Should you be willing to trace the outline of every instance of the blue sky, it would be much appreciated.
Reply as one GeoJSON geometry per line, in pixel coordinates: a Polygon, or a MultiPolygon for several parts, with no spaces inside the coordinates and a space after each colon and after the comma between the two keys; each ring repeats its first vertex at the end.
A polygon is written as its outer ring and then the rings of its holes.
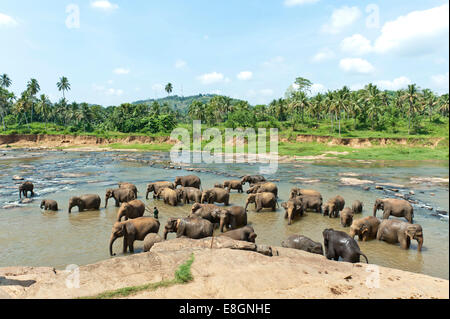
{"type": "Polygon", "coordinates": [[[404,87],[409,83],[416,83],[423,88],[428,87],[439,93],[448,92],[449,74],[449,14],[448,1],[438,0],[355,1],[299,0],[229,0],[225,1],[199,0],[172,1],[74,0],[69,1],[53,0],[2,0],[0,4],[0,74],[7,73],[13,81],[13,90],[18,96],[32,76],[38,80],[43,91],[55,102],[61,95],[55,84],[61,76],[68,76],[72,88],[66,98],[75,101],[112,105],[144,99],[165,96],[164,85],[170,81],[174,86],[174,94],[187,96],[202,93],[216,93],[249,100],[252,104],[265,103],[282,96],[298,75],[314,82],[313,92],[339,88],[346,84],[355,90],[370,82],[378,84],[381,88],[396,89],[404,87]]]}

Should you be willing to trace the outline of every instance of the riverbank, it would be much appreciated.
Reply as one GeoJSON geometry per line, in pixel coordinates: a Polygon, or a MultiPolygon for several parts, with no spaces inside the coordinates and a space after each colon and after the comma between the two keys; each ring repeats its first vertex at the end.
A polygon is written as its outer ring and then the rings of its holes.
{"type": "Polygon", "coordinates": [[[211,250],[211,237],[203,240],[175,239],[156,244],[150,252],[109,259],[95,264],[79,267],[79,288],[68,289],[65,283],[74,284],[74,274],[52,268],[12,267],[0,269],[0,298],[93,298],[104,295],[114,295],[115,290],[130,291],[122,298],[172,298],[177,299],[236,298],[240,299],[253,298],[289,298],[293,299],[310,298],[331,298],[412,299],[449,298],[449,281],[420,274],[371,265],[329,261],[325,257],[296,250],[277,247],[258,247],[252,243],[238,242],[224,238],[216,237],[211,250]],[[194,261],[190,269],[194,279],[186,283],[166,286],[157,283],[173,280],[175,271],[183,264],[191,258],[194,253],[194,261]],[[122,288],[152,284],[153,289],[136,291],[122,288]],[[269,250],[273,256],[267,256],[269,250]],[[379,270],[379,282],[376,276],[379,270]]]}

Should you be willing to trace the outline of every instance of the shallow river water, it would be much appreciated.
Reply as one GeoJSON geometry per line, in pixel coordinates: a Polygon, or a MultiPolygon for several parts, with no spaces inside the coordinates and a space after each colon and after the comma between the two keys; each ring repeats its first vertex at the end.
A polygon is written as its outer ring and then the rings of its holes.
{"type": "MultiPolygon", "coordinates": [[[[145,190],[148,182],[162,180],[174,180],[175,176],[195,174],[201,178],[203,190],[212,187],[215,183],[247,174],[259,174],[259,166],[246,164],[203,164],[188,166],[201,170],[193,172],[175,169],[167,169],[169,158],[167,153],[97,152],[72,152],[52,151],[0,150],[0,267],[15,266],[50,266],[62,269],[71,264],[82,265],[92,263],[109,258],[108,243],[112,226],[116,218],[117,209],[114,205],[114,200],[110,200],[108,208],[104,209],[104,195],[107,188],[116,187],[117,182],[126,181],[137,185],[140,199],[151,207],[156,206],[160,209],[161,233],[168,217],[184,217],[189,213],[191,205],[171,207],[152,199],[145,201],[145,190]],[[76,208],[68,215],[68,201],[71,196],[98,193],[102,199],[102,207],[100,211],[78,213],[76,208]],[[13,175],[19,175],[34,183],[36,195],[32,204],[19,204],[18,181],[11,180],[13,175]],[[57,199],[60,208],[60,212],[44,212],[38,207],[42,198],[57,199]]],[[[341,194],[349,207],[356,198],[364,203],[363,217],[371,215],[375,198],[394,197],[394,193],[386,188],[398,188],[402,194],[408,194],[411,189],[415,192],[413,199],[420,203],[415,206],[415,223],[422,224],[424,231],[424,245],[422,253],[417,252],[417,242],[413,242],[410,250],[402,250],[399,246],[377,241],[359,242],[362,251],[368,256],[370,263],[449,279],[449,234],[448,217],[439,212],[449,210],[448,195],[448,182],[427,179],[431,177],[448,179],[449,173],[448,162],[408,162],[404,163],[355,161],[312,161],[280,164],[277,173],[266,177],[278,181],[280,203],[288,199],[291,187],[296,186],[319,190],[325,199],[341,194]],[[343,186],[340,180],[347,177],[373,181],[368,192],[361,186],[343,186]],[[374,185],[383,185],[386,190],[376,190],[374,185]],[[432,212],[423,206],[433,207],[432,212]]],[[[340,221],[309,212],[302,218],[297,218],[291,226],[287,225],[282,207],[275,212],[265,211],[256,214],[251,204],[249,210],[249,222],[258,234],[257,243],[278,245],[291,234],[302,234],[322,243],[322,231],[326,228],[348,231],[340,226],[340,221]]],[[[231,204],[244,206],[247,194],[242,194],[232,191],[231,204]]],[[[117,240],[113,250],[120,256],[122,240],[117,240]]],[[[135,242],[135,252],[141,252],[142,242],[135,242]]],[[[174,238],[176,234],[169,234],[169,238],[174,238]]]]}

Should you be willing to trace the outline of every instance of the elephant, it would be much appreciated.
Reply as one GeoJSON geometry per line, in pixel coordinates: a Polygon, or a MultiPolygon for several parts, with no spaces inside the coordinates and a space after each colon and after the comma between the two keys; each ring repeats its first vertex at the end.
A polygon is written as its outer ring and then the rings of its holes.
{"type": "Polygon", "coordinates": [[[219,237],[223,236],[231,238],[235,240],[241,241],[245,241],[253,243],[255,243],[255,238],[256,240],[257,235],[254,230],[253,227],[249,226],[245,226],[243,227],[229,231],[219,235],[219,237]]]}
{"type": "Polygon", "coordinates": [[[219,203],[224,203],[225,207],[229,205],[229,200],[230,194],[228,190],[220,188],[214,188],[202,192],[201,203],[205,203],[206,202],[210,204],[219,203]]]}
{"type": "Polygon", "coordinates": [[[264,208],[272,208],[272,211],[276,211],[276,206],[278,206],[278,203],[276,197],[273,193],[265,192],[267,193],[263,193],[251,194],[249,195],[246,202],[245,211],[247,211],[247,208],[250,203],[255,203],[255,208],[257,212],[259,212],[264,208]]]}
{"type": "Polygon", "coordinates": [[[360,219],[354,220],[350,227],[349,236],[353,238],[357,235],[359,238],[359,240],[366,241],[375,239],[381,222],[377,217],[370,216],[360,219]]]}
{"type": "Polygon", "coordinates": [[[58,211],[58,205],[56,201],[54,200],[49,200],[45,199],[41,201],[40,207],[41,209],[44,208],[45,210],[58,211]]]}
{"type": "Polygon", "coordinates": [[[316,242],[305,236],[299,235],[292,235],[285,240],[281,243],[282,247],[295,249],[302,250],[307,252],[316,254],[323,255],[323,247],[321,243],[316,242]]]}
{"type": "Polygon", "coordinates": [[[124,218],[125,216],[125,220],[138,218],[143,216],[145,212],[145,204],[140,200],[134,200],[127,203],[123,203],[120,208],[117,215],[117,221],[120,222],[123,216],[124,218]]]}
{"type": "Polygon", "coordinates": [[[144,244],[143,248],[144,252],[147,252],[151,250],[151,249],[154,245],[155,244],[163,241],[163,238],[159,235],[156,233],[150,233],[148,234],[147,234],[144,240],[144,244]]]}
{"type": "Polygon", "coordinates": [[[338,195],[328,200],[328,201],[324,206],[323,212],[324,216],[330,215],[328,216],[331,218],[335,218],[339,217],[339,213],[344,209],[345,205],[345,200],[342,196],[338,195]]]}
{"type": "Polygon", "coordinates": [[[266,178],[261,175],[247,175],[243,177],[242,177],[241,181],[242,185],[243,185],[247,184],[245,183],[254,184],[262,182],[266,182],[266,178]]]}
{"type": "Polygon", "coordinates": [[[71,213],[72,208],[76,206],[78,207],[80,213],[81,212],[85,210],[100,210],[101,200],[100,196],[93,194],[89,194],[87,195],[78,196],[72,197],[70,198],[69,203],[68,213],[71,213]]]}
{"type": "Polygon", "coordinates": [[[28,196],[28,192],[32,193],[31,194],[30,198],[34,196],[34,186],[32,182],[27,181],[27,182],[22,183],[19,187],[19,198],[22,198],[22,194],[26,199],[28,196]]]}
{"type": "Polygon", "coordinates": [[[289,199],[292,199],[298,196],[305,196],[318,197],[322,202],[323,200],[321,193],[315,190],[303,189],[301,189],[297,187],[293,187],[291,190],[289,199]]]}
{"type": "Polygon", "coordinates": [[[386,199],[377,199],[375,202],[373,212],[373,216],[376,216],[376,212],[380,209],[384,211],[383,215],[383,219],[388,219],[390,215],[397,217],[404,217],[409,223],[413,224],[414,211],[412,206],[407,200],[399,199],[388,198],[386,199]]]}
{"type": "Polygon", "coordinates": [[[325,252],[325,256],[330,260],[338,261],[340,256],[344,262],[356,263],[360,262],[360,256],[363,256],[366,260],[367,263],[369,263],[368,259],[366,255],[362,253],[356,241],[344,232],[331,229],[325,229],[323,233],[325,252]]]}
{"type": "Polygon", "coordinates": [[[154,194],[153,198],[155,198],[155,196],[161,188],[166,188],[175,189],[175,185],[171,182],[165,181],[159,181],[161,182],[156,182],[148,184],[147,187],[146,198],[148,201],[148,194],[152,192],[154,192],[154,194]]]}
{"type": "Polygon", "coordinates": [[[130,253],[134,253],[134,241],[136,240],[143,241],[149,233],[158,233],[160,226],[160,222],[152,217],[140,217],[135,219],[130,219],[126,221],[120,222],[116,222],[113,227],[109,245],[110,255],[115,256],[113,253],[113,244],[117,238],[124,237],[123,246],[123,251],[124,255],[127,251],[127,247],[129,249],[130,253]]]}
{"type": "Polygon", "coordinates": [[[178,201],[182,201],[184,205],[185,204],[189,204],[191,200],[192,201],[196,203],[200,203],[201,201],[202,193],[198,188],[188,187],[183,187],[176,189],[176,191],[178,195],[178,201]]]}
{"type": "Polygon", "coordinates": [[[281,205],[285,210],[285,219],[288,219],[288,225],[292,225],[292,221],[297,215],[302,216],[304,212],[303,207],[303,203],[299,197],[292,199],[287,202],[282,203],[281,205]]]}
{"type": "Polygon", "coordinates": [[[340,213],[340,217],[341,225],[344,227],[350,227],[353,221],[354,214],[352,209],[348,208],[344,208],[344,210],[340,213]]]}
{"type": "Polygon", "coordinates": [[[199,239],[213,236],[214,225],[211,222],[205,219],[196,217],[189,217],[181,219],[174,218],[170,218],[167,223],[164,230],[164,240],[166,240],[168,233],[176,232],[176,237],[179,238],[184,236],[193,239],[199,239]]]}
{"type": "Polygon", "coordinates": [[[361,214],[363,210],[363,203],[361,201],[357,200],[352,204],[352,210],[354,214],[361,214]]]}
{"type": "Polygon", "coordinates": [[[163,199],[164,203],[173,206],[177,206],[178,202],[178,195],[176,191],[170,188],[160,188],[156,196],[157,199],[163,199]]]}
{"type": "Polygon", "coordinates": [[[214,188],[225,188],[224,185],[225,184],[219,183],[215,183],[214,186],[214,188]]]}
{"type": "Polygon", "coordinates": [[[228,180],[223,183],[223,188],[228,188],[228,191],[234,190],[238,190],[238,193],[243,193],[243,184],[241,180],[228,180]]]}
{"type": "Polygon", "coordinates": [[[278,196],[278,189],[277,185],[271,182],[268,182],[264,183],[259,183],[251,186],[251,187],[247,192],[247,194],[251,194],[267,192],[273,193],[277,198],[278,196]]]}
{"type": "Polygon", "coordinates": [[[323,202],[321,198],[322,197],[305,195],[301,195],[296,197],[296,198],[300,199],[303,204],[303,210],[306,211],[308,210],[316,212],[322,214],[322,206],[323,202]]]}
{"type": "Polygon", "coordinates": [[[134,191],[129,188],[120,188],[118,189],[109,189],[106,191],[105,198],[105,208],[107,208],[107,205],[110,198],[114,198],[115,200],[115,206],[119,208],[121,203],[125,203],[136,199],[136,197],[134,191]]]}
{"type": "Polygon", "coordinates": [[[189,217],[197,217],[205,219],[213,223],[220,223],[220,218],[215,214],[213,214],[213,210],[214,211],[222,208],[218,206],[213,204],[203,204],[197,203],[192,206],[191,211],[189,217]]]}
{"type": "Polygon", "coordinates": [[[225,231],[233,230],[247,225],[248,220],[247,219],[247,214],[244,208],[240,206],[234,206],[228,209],[219,208],[214,210],[211,214],[214,220],[219,219],[220,223],[220,230],[223,234],[225,228],[225,231]]]}
{"type": "Polygon", "coordinates": [[[175,187],[178,187],[176,186],[180,185],[184,187],[193,187],[199,189],[201,188],[201,181],[199,177],[194,175],[189,175],[187,176],[180,176],[176,177],[174,183],[175,187]]]}
{"type": "Polygon", "coordinates": [[[118,184],[119,188],[126,188],[130,189],[134,192],[135,196],[136,199],[138,196],[138,192],[137,188],[134,184],[126,182],[121,182],[119,183],[118,184]]]}
{"type": "Polygon", "coordinates": [[[422,250],[424,240],[423,235],[423,230],[420,224],[414,224],[406,222],[396,219],[390,219],[392,220],[384,219],[379,226],[376,238],[383,241],[393,244],[400,243],[400,246],[404,249],[409,249],[410,247],[411,240],[417,240],[418,244],[418,252],[422,250]]]}

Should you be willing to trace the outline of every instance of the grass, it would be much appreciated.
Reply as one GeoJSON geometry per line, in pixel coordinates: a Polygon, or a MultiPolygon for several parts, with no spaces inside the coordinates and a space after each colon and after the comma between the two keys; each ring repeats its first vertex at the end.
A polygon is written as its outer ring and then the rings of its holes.
{"type": "Polygon", "coordinates": [[[173,145],[171,144],[166,143],[152,144],[130,144],[115,143],[100,147],[103,148],[110,148],[114,150],[122,150],[133,149],[143,151],[163,151],[168,152],[172,149],[173,145]]]}
{"type": "Polygon", "coordinates": [[[191,271],[191,267],[194,261],[194,254],[192,254],[191,257],[176,270],[174,279],[168,280],[164,280],[159,282],[136,286],[127,287],[115,290],[109,291],[104,292],[94,296],[79,298],[82,299],[103,299],[124,298],[145,291],[154,291],[160,288],[166,288],[174,285],[181,284],[185,284],[192,281],[193,277],[191,271]]]}

